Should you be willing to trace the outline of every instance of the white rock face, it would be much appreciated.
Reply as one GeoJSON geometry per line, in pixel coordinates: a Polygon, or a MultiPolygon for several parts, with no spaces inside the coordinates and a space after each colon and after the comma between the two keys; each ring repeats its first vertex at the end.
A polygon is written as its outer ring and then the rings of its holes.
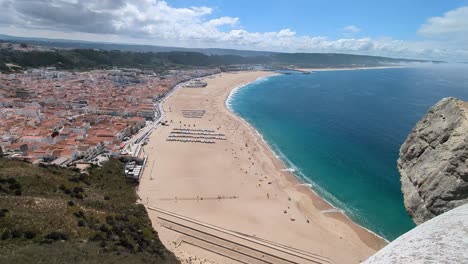
{"type": "Polygon", "coordinates": [[[418,226],[395,240],[364,262],[366,264],[417,264],[422,263],[433,264],[464,264],[468,263],[468,203],[434,218],[418,226]]]}
{"type": "Polygon", "coordinates": [[[400,149],[400,156],[398,162],[398,168],[400,173],[405,206],[407,211],[417,225],[468,202],[468,103],[454,98],[445,98],[432,107],[420,122],[414,128],[400,149]]]}

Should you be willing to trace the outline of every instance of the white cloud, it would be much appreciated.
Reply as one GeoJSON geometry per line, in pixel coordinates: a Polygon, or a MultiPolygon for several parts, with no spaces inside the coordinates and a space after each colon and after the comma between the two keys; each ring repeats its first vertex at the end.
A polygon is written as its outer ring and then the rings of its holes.
{"type": "Polygon", "coordinates": [[[238,23],[239,19],[238,18],[226,17],[222,17],[220,18],[212,19],[207,22],[206,25],[209,26],[214,27],[226,25],[234,26],[238,23]]]}
{"type": "Polygon", "coordinates": [[[360,32],[361,30],[362,29],[357,26],[353,25],[349,25],[345,27],[342,29],[346,32],[344,33],[353,34],[360,32]]]}
{"type": "Polygon", "coordinates": [[[468,47],[468,7],[461,7],[448,12],[446,12],[442,17],[433,17],[429,19],[426,24],[422,25],[418,32],[422,36],[437,39],[443,39],[447,41],[460,41],[465,43],[468,47]]]}
{"type": "Polygon", "coordinates": [[[146,44],[197,47],[232,48],[292,52],[327,52],[363,54],[400,57],[438,59],[448,59],[452,58],[468,60],[468,45],[448,44],[446,39],[461,41],[468,36],[468,7],[461,8],[448,12],[441,17],[432,18],[418,31],[423,37],[431,37],[430,41],[409,42],[387,38],[355,38],[354,35],[362,30],[358,26],[350,25],[344,28],[345,38],[332,39],[322,36],[299,35],[292,29],[287,28],[269,32],[250,32],[241,27],[239,18],[226,16],[214,17],[212,8],[204,6],[196,6],[184,8],[173,7],[163,0],[0,0],[0,9],[3,13],[0,17],[0,33],[27,36],[59,38],[69,38],[96,41],[107,41],[146,44]],[[440,36],[444,36],[444,42],[436,39],[440,36]]]}
{"type": "Polygon", "coordinates": [[[293,31],[288,28],[287,29],[283,29],[278,32],[277,35],[279,37],[294,37],[296,34],[297,33],[293,31]]]}

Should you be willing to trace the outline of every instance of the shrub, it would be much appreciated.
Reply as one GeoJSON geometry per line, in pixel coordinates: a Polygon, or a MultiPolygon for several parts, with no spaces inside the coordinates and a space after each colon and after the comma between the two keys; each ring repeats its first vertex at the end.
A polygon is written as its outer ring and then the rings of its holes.
{"type": "Polygon", "coordinates": [[[75,193],[79,193],[84,192],[83,188],[79,187],[74,187],[73,192],[75,193]]]}
{"type": "Polygon", "coordinates": [[[110,197],[108,196],[104,196],[104,200],[110,200],[110,197]]]}
{"type": "Polygon", "coordinates": [[[92,241],[103,241],[104,239],[103,235],[101,233],[97,233],[89,239],[92,241]]]}
{"type": "Polygon", "coordinates": [[[20,190],[16,190],[15,193],[16,196],[21,196],[22,195],[22,191],[20,190]]]}
{"type": "Polygon", "coordinates": [[[80,218],[84,217],[84,215],[83,211],[79,210],[81,211],[74,212],[75,217],[80,218]]]}
{"type": "Polygon", "coordinates": [[[6,180],[7,182],[8,183],[11,185],[17,183],[16,179],[12,178],[9,178],[6,180]]]}
{"type": "Polygon", "coordinates": [[[101,241],[100,243],[100,247],[105,248],[106,246],[106,242],[105,241],[101,241]]]}
{"type": "Polygon", "coordinates": [[[115,221],[114,223],[114,218],[111,216],[106,216],[106,223],[110,225],[114,225],[115,221]]]}
{"type": "Polygon", "coordinates": [[[101,225],[100,229],[99,230],[105,233],[109,232],[110,231],[108,227],[105,225],[101,225]]]}
{"type": "Polygon", "coordinates": [[[48,234],[45,237],[46,239],[55,240],[55,241],[60,240],[68,240],[69,236],[65,234],[60,232],[52,232],[48,234]]]}
{"type": "Polygon", "coordinates": [[[129,222],[129,220],[127,216],[125,215],[119,215],[115,217],[116,220],[125,222],[129,222]]]}
{"type": "Polygon", "coordinates": [[[84,220],[79,220],[78,223],[79,228],[80,227],[84,227],[86,224],[84,220]]]}
{"type": "Polygon", "coordinates": [[[19,238],[24,234],[19,230],[13,230],[11,233],[12,238],[19,238]]]}
{"type": "Polygon", "coordinates": [[[134,245],[127,240],[128,239],[122,238],[121,237],[119,244],[124,247],[130,250],[133,250],[134,249],[134,245]]]}
{"type": "Polygon", "coordinates": [[[69,181],[77,183],[81,180],[77,177],[72,177],[74,178],[70,178],[69,181]]]}
{"type": "Polygon", "coordinates": [[[74,206],[76,204],[72,201],[68,201],[68,205],[70,206],[74,206]]]}
{"type": "Polygon", "coordinates": [[[24,237],[27,239],[34,239],[36,237],[36,233],[32,231],[27,231],[24,233],[24,237]]]}
{"type": "Polygon", "coordinates": [[[6,240],[10,238],[11,237],[11,233],[10,230],[5,230],[7,231],[4,231],[1,237],[2,240],[6,240]]]}

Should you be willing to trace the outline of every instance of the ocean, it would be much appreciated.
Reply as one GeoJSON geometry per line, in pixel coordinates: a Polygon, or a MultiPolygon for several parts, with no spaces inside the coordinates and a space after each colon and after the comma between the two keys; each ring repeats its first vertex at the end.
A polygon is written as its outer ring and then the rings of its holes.
{"type": "Polygon", "coordinates": [[[232,94],[227,103],[229,108],[256,128],[277,155],[301,181],[310,185],[312,189],[336,207],[344,211],[351,219],[375,233],[391,241],[415,226],[404,208],[399,175],[396,164],[400,147],[412,129],[434,103],[445,97],[456,97],[468,101],[468,65],[437,65],[405,68],[324,71],[308,74],[296,73],[281,75],[260,79],[243,87],[232,94]]]}

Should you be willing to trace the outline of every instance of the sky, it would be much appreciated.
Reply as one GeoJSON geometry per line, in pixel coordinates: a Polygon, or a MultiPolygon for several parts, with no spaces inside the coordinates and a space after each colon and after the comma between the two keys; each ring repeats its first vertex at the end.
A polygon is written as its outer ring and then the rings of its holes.
{"type": "Polygon", "coordinates": [[[288,52],[329,52],[454,61],[468,61],[468,0],[341,0],[292,0],[288,1],[268,0],[71,0],[0,0],[0,34],[29,37],[38,37],[125,43],[201,48],[228,48],[288,52]]]}

